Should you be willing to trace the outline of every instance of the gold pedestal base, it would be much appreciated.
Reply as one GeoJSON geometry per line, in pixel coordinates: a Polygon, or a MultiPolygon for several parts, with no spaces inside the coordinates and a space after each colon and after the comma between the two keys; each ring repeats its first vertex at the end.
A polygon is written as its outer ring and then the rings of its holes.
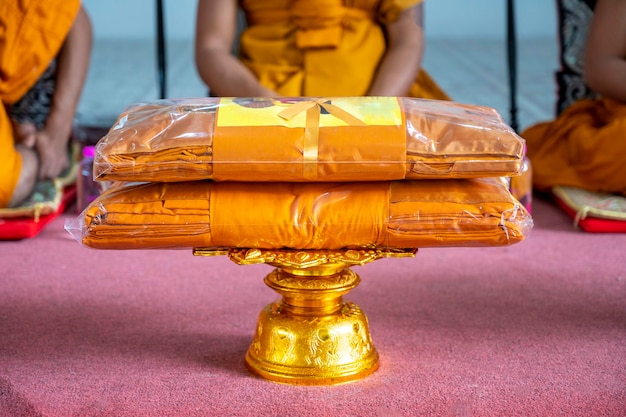
{"type": "Polygon", "coordinates": [[[283,296],[281,301],[268,305],[260,314],[254,339],[246,357],[246,363],[252,371],[270,380],[298,384],[333,384],[359,379],[373,372],[378,366],[378,354],[372,342],[366,316],[356,304],[343,302],[342,296],[359,284],[359,276],[347,268],[329,276],[311,276],[301,277],[277,268],[265,278],[266,284],[283,296]]]}
{"type": "Polygon", "coordinates": [[[360,379],[374,372],[378,367],[378,354],[372,341],[366,316],[356,304],[344,301],[343,296],[359,284],[361,278],[348,267],[352,265],[361,265],[383,257],[399,257],[414,256],[416,249],[394,250],[297,251],[282,250],[236,249],[222,251],[196,248],[193,254],[206,256],[228,254],[231,260],[241,265],[247,264],[264,263],[277,267],[265,277],[265,283],[282,296],[282,300],[270,304],[260,313],[254,338],[245,358],[247,367],[253,372],[269,380],[290,384],[321,385],[337,384],[360,379]]]}

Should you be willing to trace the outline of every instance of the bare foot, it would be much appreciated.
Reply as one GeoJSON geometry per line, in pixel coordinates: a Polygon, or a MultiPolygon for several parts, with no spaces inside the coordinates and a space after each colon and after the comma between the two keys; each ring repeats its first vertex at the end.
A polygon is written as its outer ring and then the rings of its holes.
{"type": "Polygon", "coordinates": [[[10,202],[9,203],[9,207],[18,207],[32,192],[36,183],[39,163],[37,154],[35,150],[26,147],[22,144],[16,145],[16,150],[21,154],[22,162],[22,168],[20,174],[19,179],[10,202]]]}

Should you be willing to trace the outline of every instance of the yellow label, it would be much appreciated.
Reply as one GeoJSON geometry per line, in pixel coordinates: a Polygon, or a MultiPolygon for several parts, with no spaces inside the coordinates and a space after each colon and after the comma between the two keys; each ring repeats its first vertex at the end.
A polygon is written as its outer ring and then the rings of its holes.
{"type": "Polygon", "coordinates": [[[381,126],[398,126],[402,124],[402,116],[398,99],[394,97],[340,97],[336,98],[221,98],[217,116],[217,126],[230,127],[261,126],[282,126],[292,128],[306,128],[307,116],[306,111],[301,111],[290,117],[281,116],[287,109],[309,103],[310,107],[317,106],[320,113],[319,120],[319,127],[333,127],[351,125],[346,120],[330,113],[324,108],[324,104],[329,104],[338,107],[366,125],[381,126]]]}

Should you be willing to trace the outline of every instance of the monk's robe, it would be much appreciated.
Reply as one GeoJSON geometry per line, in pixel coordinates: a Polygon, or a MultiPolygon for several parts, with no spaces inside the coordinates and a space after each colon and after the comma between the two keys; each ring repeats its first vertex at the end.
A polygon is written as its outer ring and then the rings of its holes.
{"type": "Polygon", "coordinates": [[[509,192],[504,181],[499,178],[481,179],[359,182],[353,183],[261,183],[196,181],[192,182],[114,185],[91,203],[68,230],[87,247],[109,249],[220,247],[247,248],[335,249],[370,246],[398,248],[459,246],[497,246],[508,245],[524,240],[532,226],[532,219],[524,208],[509,192]]]}
{"type": "Polygon", "coordinates": [[[608,98],[580,100],[572,104],[554,120],[537,124],[524,131],[521,135],[527,140],[528,154],[533,166],[533,183],[537,189],[548,191],[554,186],[569,186],[596,192],[604,192],[626,194],[626,104],[608,98]]]}
{"type": "Polygon", "coordinates": [[[445,101],[389,97],[339,97],[335,98],[204,98],[161,101],[132,106],[122,113],[113,127],[97,144],[94,165],[94,177],[100,180],[123,181],[170,182],[207,179],[237,181],[340,181],[344,182],[377,180],[463,178],[516,175],[521,170],[525,141],[511,129],[494,109],[445,101]]]}
{"type": "Polygon", "coordinates": [[[0,4],[0,99],[2,103],[0,110],[0,208],[8,205],[18,180],[22,164],[21,158],[15,149],[13,131],[6,107],[18,101],[33,86],[49,65],[60,49],[76,17],[80,4],[80,0],[34,0],[18,1],[2,0],[0,4]]]}
{"type": "MultiPolygon", "coordinates": [[[[262,85],[284,96],[366,96],[386,48],[384,25],[395,21],[403,10],[419,4],[420,0],[240,0],[240,5],[245,14],[248,26],[240,35],[239,52],[241,61],[255,75],[262,85]]],[[[418,75],[410,91],[409,96],[436,99],[448,99],[448,97],[423,69],[418,75]]]]}

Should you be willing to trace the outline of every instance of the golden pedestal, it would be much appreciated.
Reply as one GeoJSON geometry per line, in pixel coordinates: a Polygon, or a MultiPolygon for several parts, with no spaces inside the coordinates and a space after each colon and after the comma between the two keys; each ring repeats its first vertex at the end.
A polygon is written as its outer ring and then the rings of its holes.
{"type": "Polygon", "coordinates": [[[231,260],[240,265],[265,263],[276,268],[265,277],[265,283],[282,296],[282,300],[270,304],[260,313],[254,338],[245,358],[247,367],[253,372],[269,380],[285,383],[309,385],[324,385],[341,383],[360,379],[374,372],[378,366],[378,354],[372,341],[366,316],[356,304],[344,301],[343,296],[359,284],[361,278],[349,268],[354,265],[362,265],[384,257],[413,257],[417,249],[369,249],[326,251],[239,249],[228,249],[222,250],[195,248],[194,255],[205,256],[228,255],[231,260]]]}

